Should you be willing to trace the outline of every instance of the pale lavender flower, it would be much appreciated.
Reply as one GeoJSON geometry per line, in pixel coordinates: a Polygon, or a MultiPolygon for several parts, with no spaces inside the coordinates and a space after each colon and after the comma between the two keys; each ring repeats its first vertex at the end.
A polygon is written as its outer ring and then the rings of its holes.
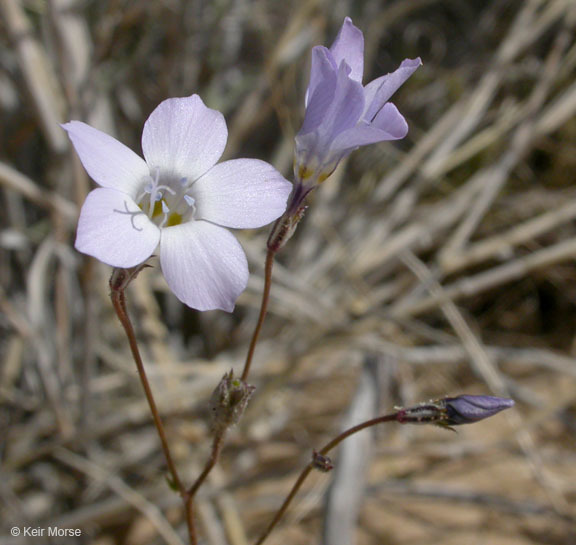
{"type": "Polygon", "coordinates": [[[152,113],[144,125],[142,143],[144,159],[112,137],[82,122],[72,121],[64,125],[87,172],[100,187],[89,194],[81,210],[75,246],[78,250],[114,267],[129,268],[141,264],[151,256],[158,246],[161,267],[169,287],[183,303],[198,310],[221,309],[231,312],[237,298],[247,285],[248,270],[246,257],[238,241],[226,228],[257,228],[269,223],[283,214],[292,186],[272,166],[260,160],[238,159],[216,164],[224,150],[227,138],[227,127],[222,114],[205,106],[198,95],[165,100],[152,113]]]}
{"type": "Polygon", "coordinates": [[[317,46],[313,48],[310,80],[306,96],[306,111],[303,125],[296,137],[295,175],[297,182],[303,184],[308,190],[325,180],[334,170],[340,160],[359,147],[378,142],[404,138],[409,130],[406,121],[389,99],[395,92],[413,73],[422,64],[420,58],[404,60],[396,71],[376,79],[365,86],[362,86],[364,41],[363,34],[347,17],[331,48],[317,46]]]}

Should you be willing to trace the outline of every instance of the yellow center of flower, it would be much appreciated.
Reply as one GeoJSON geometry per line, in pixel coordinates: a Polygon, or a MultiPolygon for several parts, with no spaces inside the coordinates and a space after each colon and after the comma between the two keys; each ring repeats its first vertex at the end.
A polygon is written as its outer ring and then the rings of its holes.
{"type": "Polygon", "coordinates": [[[136,202],[142,212],[157,225],[161,228],[174,226],[193,219],[196,211],[195,200],[189,193],[191,188],[186,178],[177,179],[171,176],[161,180],[158,168],[151,170],[151,175],[144,180],[145,185],[141,194],[136,198],[136,202]]]}
{"type": "Polygon", "coordinates": [[[178,225],[182,223],[182,215],[177,213],[171,213],[168,217],[166,224],[167,227],[178,225]]]}

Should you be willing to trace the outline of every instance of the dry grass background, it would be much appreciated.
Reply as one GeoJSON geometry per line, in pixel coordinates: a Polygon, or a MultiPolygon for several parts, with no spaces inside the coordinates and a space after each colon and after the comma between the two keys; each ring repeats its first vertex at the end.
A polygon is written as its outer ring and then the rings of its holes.
{"type": "MultiPolygon", "coordinates": [[[[138,151],[143,120],[163,98],[197,93],[226,116],[230,132],[227,155],[265,158],[290,176],[293,137],[301,122],[310,47],[332,40],[346,14],[366,33],[367,80],[394,69],[406,57],[422,56],[424,64],[393,100],[409,121],[410,134],[404,141],[361,149],[322,187],[295,237],[277,260],[270,312],[251,378],[259,389],[243,422],[231,435],[221,463],[201,493],[198,514],[207,545],[253,544],[312,452],[344,426],[402,404],[466,392],[513,396],[518,409],[454,433],[434,428],[386,427],[356,438],[335,455],[337,469],[329,475],[315,475],[269,544],[380,545],[575,545],[576,315],[576,40],[576,4],[571,0],[420,0],[152,1],[0,0],[0,54],[0,279],[0,544],[49,543],[111,545],[183,544],[184,532],[179,500],[164,482],[164,464],[126,342],[106,296],[109,269],[72,249],[77,211],[91,185],[57,123],[79,118],[115,134],[138,151]],[[81,528],[81,539],[11,538],[9,528],[27,525],[81,528]]],[[[144,355],[180,469],[189,482],[207,456],[206,400],[223,372],[240,368],[260,302],[266,229],[240,235],[251,264],[251,280],[234,314],[190,312],[170,295],[156,267],[140,275],[129,295],[144,355]]]]}

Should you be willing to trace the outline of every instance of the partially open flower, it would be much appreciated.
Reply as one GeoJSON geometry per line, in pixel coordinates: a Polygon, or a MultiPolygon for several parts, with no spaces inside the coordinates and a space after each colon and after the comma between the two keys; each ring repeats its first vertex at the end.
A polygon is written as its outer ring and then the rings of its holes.
{"type": "Polygon", "coordinates": [[[326,179],[334,170],[341,159],[361,146],[383,141],[400,139],[406,136],[408,129],[406,121],[389,99],[422,63],[419,58],[404,60],[396,71],[376,79],[365,86],[362,85],[363,71],[364,40],[362,32],[347,17],[331,48],[319,46],[313,48],[310,80],[306,97],[306,112],[303,125],[296,137],[295,177],[297,182],[311,188],[326,179]]]}
{"type": "Polygon", "coordinates": [[[272,166],[260,160],[238,159],[216,164],[224,150],[227,138],[226,123],[221,113],[205,106],[199,96],[164,100],[152,113],[145,124],[142,137],[143,159],[114,138],[82,122],[72,121],[64,125],[87,172],[100,187],[89,194],[81,210],[75,248],[113,267],[130,268],[144,263],[160,245],[160,263],[168,285],[182,302],[198,310],[220,309],[232,311],[236,300],[247,284],[248,272],[246,256],[237,240],[226,228],[257,228],[269,223],[283,214],[292,186],[272,166]]]}

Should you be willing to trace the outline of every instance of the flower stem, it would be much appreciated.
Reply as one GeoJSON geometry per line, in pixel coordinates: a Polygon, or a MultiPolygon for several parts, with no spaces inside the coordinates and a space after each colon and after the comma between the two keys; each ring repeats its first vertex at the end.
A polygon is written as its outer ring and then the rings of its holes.
{"type": "Polygon", "coordinates": [[[191,487],[185,492],[185,504],[186,518],[188,526],[190,539],[190,545],[196,545],[197,542],[195,534],[194,515],[194,502],[195,496],[198,490],[208,476],[211,471],[216,464],[223,446],[225,431],[226,430],[216,433],[213,439],[211,454],[203,470],[191,487]]]}
{"type": "Polygon", "coordinates": [[[133,327],[126,309],[125,296],[124,289],[111,291],[111,297],[112,303],[118,317],[127,335],[132,355],[136,364],[138,372],[160,441],[171,477],[175,486],[182,496],[185,492],[185,488],[180,478],[173,460],[164,428],[158,410],[146,373],[145,368],[138,347],[133,327]]]}
{"type": "Polygon", "coordinates": [[[196,493],[211,471],[217,462],[223,446],[223,442],[225,435],[225,431],[217,432],[213,439],[211,454],[202,472],[187,492],[189,496],[194,497],[196,493]]]}
{"type": "MultiPolygon", "coordinates": [[[[261,545],[267,538],[280,520],[286,512],[290,504],[295,496],[310,473],[315,467],[313,460],[303,469],[282,505],[265,531],[257,541],[255,545],[261,545]]],[[[344,440],[352,435],[370,427],[386,422],[397,421],[398,417],[397,412],[378,417],[367,421],[350,428],[339,435],[327,443],[317,454],[324,456],[344,440]]]]}
{"type": "Polygon", "coordinates": [[[241,377],[241,381],[246,381],[249,373],[255,350],[256,345],[262,328],[267,311],[272,280],[272,270],[276,251],[268,248],[265,264],[265,269],[264,286],[259,316],[256,326],[254,330],[246,358],[243,371],[241,377]]]}
{"type": "MultiPolygon", "coordinates": [[[[211,454],[199,476],[190,488],[185,491],[184,497],[186,513],[186,518],[188,523],[191,545],[196,545],[197,542],[195,536],[193,508],[194,510],[194,499],[197,492],[200,487],[204,482],[218,461],[224,442],[226,429],[215,432],[213,440],[211,454]]],[[[240,380],[245,381],[249,373],[255,350],[262,327],[267,311],[268,304],[272,280],[272,271],[275,253],[273,249],[268,249],[265,264],[265,280],[260,310],[258,319],[249,347],[242,375],[240,380]]]]}
{"type": "Polygon", "coordinates": [[[185,508],[185,514],[187,525],[190,545],[197,545],[197,540],[195,526],[195,521],[193,509],[193,496],[187,494],[184,500],[185,508]]]}

